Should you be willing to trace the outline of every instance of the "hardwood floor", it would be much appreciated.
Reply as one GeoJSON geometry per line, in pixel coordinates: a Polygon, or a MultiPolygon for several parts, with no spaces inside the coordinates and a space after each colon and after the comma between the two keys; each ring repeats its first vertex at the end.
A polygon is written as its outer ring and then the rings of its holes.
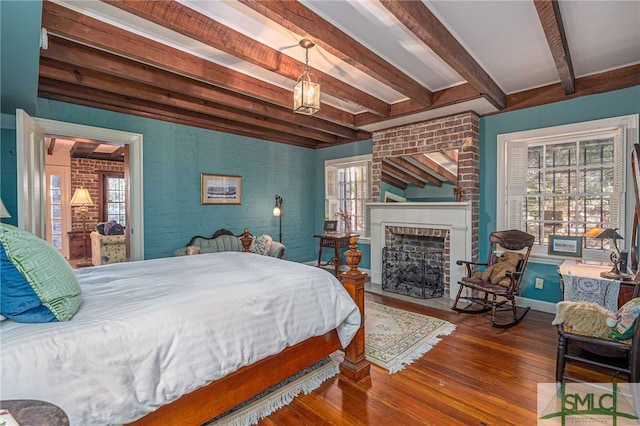
{"type": "MultiPolygon", "coordinates": [[[[551,325],[553,315],[532,310],[519,325],[503,330],[489,327],[489,314],[458,314],[453,311],[430,308],[367,292],[365,299],[447,320],[458,326],[450,336],[446,336],[419,360],[393,375],[375,365],[371,365],[371,377],[356,384],[339,375],[327,381],[312,393],[299,396],[290,404],[261,421],[260,425],[498,425],[536,425],[537,383],[555,382],[556,328],[551,325]]],[[[610,382],[611,378],[581,369],[579,373],[591,381],[610,382]]]]}

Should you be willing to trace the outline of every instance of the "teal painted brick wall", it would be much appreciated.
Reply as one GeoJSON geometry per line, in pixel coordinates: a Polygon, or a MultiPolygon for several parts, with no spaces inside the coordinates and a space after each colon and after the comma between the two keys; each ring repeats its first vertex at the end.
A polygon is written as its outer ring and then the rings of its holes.
{"type": "Polygon", "coordinates": [[[297,261],[309,261],[316,257],[316,252],[311,232],[315,225],[314,183],[315,173],[314,151],[308,149],[127,115],[43,99],[39,99],[37,117],[139,133],[144,135],[144,151],[145,259],[170,256],[176,248],[184,246],[194,234],[209,236],[218,228],[226,228],[238,234],[247,226],[256,235],[266,233],[278,239],[278,221],[272,214],[276,192],[284,198],[283,243],[287,246],[286,259],[297,261]],[[201,172],[217,174],[242,176],[242,205],[200,205],[200,176],[201,172]]]}
{"type": "Polygon", "coordinates": [[[11,218],[3,218],[2,222],[11,224],[17,226],[18,222],[17,207],[17,196],[16,175],[17,171],[16,158],[16,133],[14,128],[8,129],[4,128],[0,130],[0,195],[5,206],[11,215],[11,218]]]}
{"type": "MultiPolygon", "coordinates": [[[[571,100],[480,118],[480,207],[479,242],[488,241],[488,234],[496,229],[496,213],[497,157],[497,136],[500,134],[547,127],[640,113],[640,87],[636,86],[632,88],[578,98],[571,100]]],[[[523,279],[523,295],[528,298],[554,302],[561,301],[562,295],[556,265],[531,263],[523,279]],[[544,290],[538,290],[533,287],[536,276],[545,279],[544,290]]],[[[483,262],[487,257],[488,245],[480,244],[480,258],[483,262]]]]}

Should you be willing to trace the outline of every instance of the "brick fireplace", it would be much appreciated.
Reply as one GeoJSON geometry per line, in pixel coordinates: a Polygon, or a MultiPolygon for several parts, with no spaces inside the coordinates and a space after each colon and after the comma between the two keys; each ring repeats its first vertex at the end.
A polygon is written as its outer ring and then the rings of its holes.
{"type": "Polygon", "coordinates": [[[464,189],[462,201],[434,202],[371,203],[371,238],[372,256],[371,260],[372,282],[381,284],[382,250],[386,245],[388,233],[400,231],[405,234],[439,236],[445,240],[444,267],[444,278],[445,294],[454,295],[457,290],[457,282],[464,274],[464,269],[454,264],[456,260],[478,260],[479,184],[479,159],[478,154],[479,126],[479,118],[475,113],[469,112],[400,127],[373,132],[372,179],[372,193],[374,201],[380,199],[382,162],[384,158],[424,153],[441,152],[454,149],[458,151],[458,186],[464,189]]]}

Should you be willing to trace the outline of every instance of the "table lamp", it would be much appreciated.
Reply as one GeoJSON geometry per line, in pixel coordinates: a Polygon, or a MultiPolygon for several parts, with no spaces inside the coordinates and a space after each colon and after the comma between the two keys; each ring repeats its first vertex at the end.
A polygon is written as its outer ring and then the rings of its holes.
{"type": "Polygon", "coordinates": [[[611,246],[610,259],[613,264],[613,269],[609,272],[602,272],[600,275],[604,278],[618,279],[627,274],[622,274],[619,268],[621,261],[621,257],[620,252],[617,246],[617,240],[624,238],[616,232],[618,228],[596,228],[591,229],[584,234],[584,237],[589,237],[599,239],[611,239],[612,243],[611,246]]]}
{"type": "Polygon", "coordinates": [[[88,207],[94,204],[89,192],[87,188],[81,187],[82,188],[77,188],[69,204],[74,207],[79,207],[79,211],[82,219],[84,251],[84,258],[76,265],[79,267],[91,266],[92,263],[88,256],[86,234],[86,220],[88,209],[88,207]]]}

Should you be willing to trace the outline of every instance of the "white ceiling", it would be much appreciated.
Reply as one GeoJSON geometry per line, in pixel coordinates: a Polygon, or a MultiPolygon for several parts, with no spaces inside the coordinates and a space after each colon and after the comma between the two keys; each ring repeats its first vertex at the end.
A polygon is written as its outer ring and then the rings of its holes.
{"type": "MultiPolygon", "coordinates": [[[[529,0],[505,1],[423,1],[426,5],[507,95],[560,82],[558,73],[533,2],[529,0]]],[[[301,0],[302,4],[318,14],[433,92],[465,83],[464,79],[403,26],[377,0],[301,0]]],[[[577,78],[640,63],[640,1],[576,1],[559,2],[574,71],[577,78]]],[[[294,81],[249,63],[99,1],[63,0],[55,2],[122,28],[288,89],[294,85],[294,81]]],[[[227,0],[177,0],[183,4],[303,63],[305,51],[298,44],[300,37],[239,2],[227,0]]],[[[405,96],[342,61],[318,46],[309,51],[310,66],[323,71],[390,104],[406,100],[405,96]]],[[[481,115],[498,111],[485,98],[449,106],[444,110],[432,110],[417,116],[404,117],[373,124],[362,128],[369,131],[418,120],[472,109],[481,115]]],[[[360,106],[323,95],[323,102],[356,114],[364,111],[360,106]]]]}

